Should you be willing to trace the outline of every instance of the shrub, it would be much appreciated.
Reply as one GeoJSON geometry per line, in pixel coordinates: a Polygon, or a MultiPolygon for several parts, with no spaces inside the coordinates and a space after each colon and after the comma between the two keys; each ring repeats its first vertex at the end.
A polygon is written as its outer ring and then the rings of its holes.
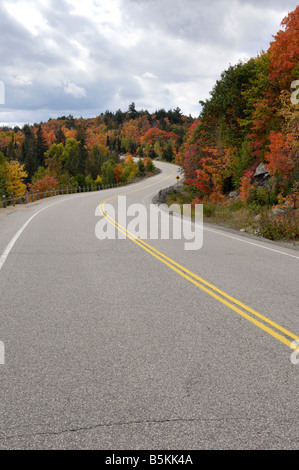
{"type": "Polygon", "coordinates": [[[266,238],[273,240],[277,240],[288,239],[290,240],[299,239],[299,214],[294,212],[290,212],[285,214],[281,214],[277,216],[271,216],[267,215],[262,217],[260,227],[260,235],[266,238]]]}
{"type": "Polygon", "coordinates": [[[89,187],[93,186],[94,182],[93,178],[92,177],[90,173],[89,176],[88,174],[85,178],[85,185],[89,187]]]}
{"type": "Polygon", "coordinates": [[[101,179],[100,175],[98,175],[95,181],[96,186],[97,185],[101,185],[102,183],[102,177],[101,179]]]}
{"type": "Polygon", "coordinates": [[[238,211],[243,208],[245,204],[244,203],[243,201],[239,200],[235,201],[234,201],[230,203],[229,207],[232,212],[234,212],[238,211]]]}
{"type": "Polygon", "coordinates": [[[251,191],[249,196],[247,200],[248,204],[252,204],[264,206],[266,205],[270,206],[274,205],[278,203],[277,190],[278,189],[270,190],[266,187],[254,187],[251,191]]]}
{"type": "Polygon", "coordinates": [[[84,187],[85,185],[85,176],[82,174],[77,174],[74,179],[77,183],[79,187],[84,187]]]}
{"type": "Polygon", "coordinates": [[[36,192],[37,190],[40,192],[45,191],[46,193],[49,189],[51,190],[57,187],[58,186],[58,182],[56,178],[53,176],[47,175],[42,178],[43,179],[38,180],[31,184],[29,186],[30,191],[36,192]]]}
{"type": "Polygon", "coordinates": [[[216,209],[216,205],[212,203],[208,202],[207,202],[203,204],[203,215],[206,217],[212,217],[215,213],[216,209]]]}

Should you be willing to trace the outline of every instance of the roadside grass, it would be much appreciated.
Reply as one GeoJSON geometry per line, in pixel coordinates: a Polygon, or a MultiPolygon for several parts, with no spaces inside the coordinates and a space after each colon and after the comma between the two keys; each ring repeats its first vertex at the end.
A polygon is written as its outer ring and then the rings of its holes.
{"type": "MultiPolygon", "coordinates": [[[[228,200],[225,204],[216,204],[208,201],[203,204],[203,212],[204,222],[226,227],[256,235],[272,240],[290,242],[295,245],[299,246],[299,210],[286,209],[283,213],[274,214],[271,207],[254,204],[246,204],[236,198],[233,202],[228,200]]],[[[182,192],[169,194],[165,202],[169,205],[174,204],[192,204],[193,197],[182,189],[182,192]]]]}

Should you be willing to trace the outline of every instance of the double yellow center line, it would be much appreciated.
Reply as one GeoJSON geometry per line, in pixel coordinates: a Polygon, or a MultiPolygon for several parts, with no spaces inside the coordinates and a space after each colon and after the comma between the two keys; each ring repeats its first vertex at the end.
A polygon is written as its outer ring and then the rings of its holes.
{"type": "MultiPolygon", "coordinates": [[[[290,348],[299,350],[292,342],[299,341],[299,337],[265,316],[236,299],[194,273],[164,254],[130,232],[124,227],[119,224],[108,215],[104,208],[104,204],[109,200],[113,199],[119,196],[118,194],[103,200],[100,204],[100,212],[117,230],[126,235],[126,237],[185,279],[229,308],[278,340],[290,348]]],[[[159,183],[155,183],[123,194],[129,194],[153,186],[159,183]]],[[[170,178],[175,172],[163,179],[170,178]]]]}

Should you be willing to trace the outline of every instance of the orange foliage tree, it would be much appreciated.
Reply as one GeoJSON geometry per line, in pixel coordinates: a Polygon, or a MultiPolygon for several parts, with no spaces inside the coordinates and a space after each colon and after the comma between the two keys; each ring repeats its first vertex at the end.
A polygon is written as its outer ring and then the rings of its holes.
{"type": "Polygon", "coordinates": [[[280,90],[289,89],[292,81],[299,78],[299,5],[296,9],[283,19],[282,23],[283,29],[278,32],[274,37],[274,41],[270,44],[270,67],[269,74],[271,79],[277,83],[280,88],[280,90]]]}
{"type": "Polygon", "coordinates": [[[36,182],[29,184],[29,190],[35,192],[37,192],[37,190],[41,192],[51,190],[57,187],[58,185],[58,180],[53,176],[49,175],[45,175],[42,179],[36,181],[36,182]]]}

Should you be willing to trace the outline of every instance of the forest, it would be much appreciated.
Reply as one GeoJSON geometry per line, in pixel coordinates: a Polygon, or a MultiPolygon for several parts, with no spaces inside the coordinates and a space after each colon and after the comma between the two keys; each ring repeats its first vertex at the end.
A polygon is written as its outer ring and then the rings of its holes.
{"type": "Polygon", "coordinates": [[[1,128],[0,133],[0,194],[19,196],[27,190],[46,190],[61,186],[89,186],[93,184],[110,184],[131,181],[136,177],[152,173],[156,170],[152,160],[159,159],[171,162],[179,150],[189,126],[193,119],[184,117],[179,108],[167,112],[162,109],[151,115],[146,111],[137,111],[133,102],[125,113],[119,110],[114,113],[107,111],[92,119],[75,118],[71,115],[48,120],[48,122],[31,125],[27,124],[21,128],[1,128]],[[133,157],[140,156],[136,164],[133,157]]]}
{"type": "Polygon", "coordinates": [[[194,194],[202,201],[224,202],[226,194],[234,189],[240,191],[240,199],[245,202],[254,201],[262,204],[269,200],[274,204],[285,202],[298,206],[299,199],[299,88],[299,7],[282,20],[282,28],[274,37],[267,51],[261,51],[258,56],[249,60],[245,63],[240,62],[224,71],[212,90],[210,99],[202,102],[202,112],[199,118],[192,124],[176,157],[176,162],[184,166],[187,185],[194,190],[194,194]],[[254,175],[257,168],[262,162],[270,175],[264,188],[254,183],[254,175]]]}
{"type": "Polygon", "coordinates": [[[298,209],[299,204],[299,6],[282,20],[281,28],[273,38],[268,49],[247,61],[241,61],[223,71],[210,93],[209,99],[200,102],[201,110],[199,117],[184,116],[180,108],[166,110],[161,108],[150,114],[147,110],[137,110],[134,101],[130,104],[127,111],[105,112],[91,119],[75,118],[71,115],[50,119],[46,122],[12,129],[7,127],[0,129],[0,195],[13,193],[17,196],[27,190],[47,189],[64,185],[74,186],[131,181],[138,175],[150,174],[154,169],[153,161],[157,159],[178,164],[185,170],[184,191],[193,203],[228,205],[232,202],[231,194],[242,204],[298,209]],[[263,178],[256,178],[257,169],[262,169],[263,178]],[[133,162],[132,156],[139,157],[138,163],[133,162]]]}

